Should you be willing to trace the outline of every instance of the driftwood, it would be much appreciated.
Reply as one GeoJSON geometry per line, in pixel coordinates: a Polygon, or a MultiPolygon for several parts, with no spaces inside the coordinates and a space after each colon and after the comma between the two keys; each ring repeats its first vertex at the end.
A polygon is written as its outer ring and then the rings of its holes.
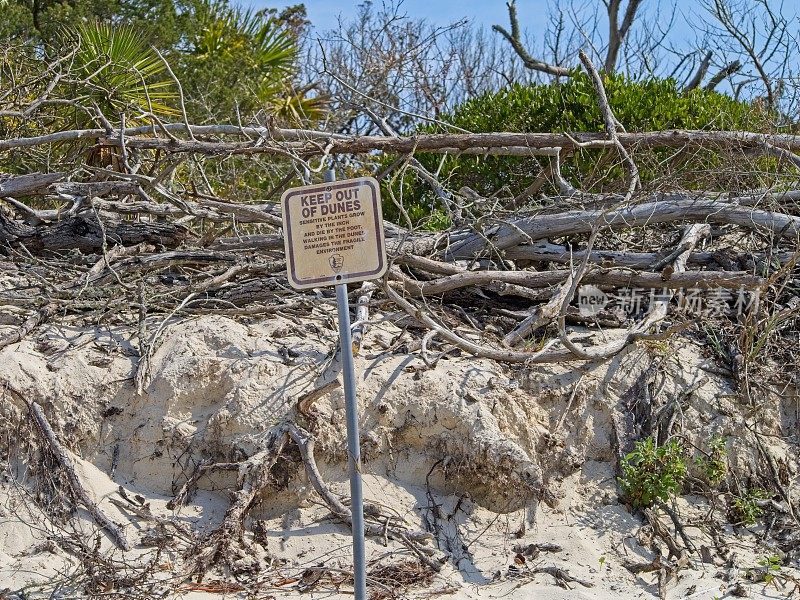
{"type": "Polygon", "coordinates": [[[534,309],[531,314],[527,317],[510,332],[504,337],[503,342],[506,346],[513,347],[519,344],[534,332],[550,323],[558,316],[565,298],[572,284],[573,275],[571,273],[559,288],[557,293],[545,304],[534,309]]]}
{"type": "Polygon", "coordinates": [[[548,215],[538,215],[512,220],[506,224],[502,222],[482,235],[474,234],[452,244],[443,254],[448,259],[470,259],[488,249],[496,252],[534,241],[591,232],[596,227],[611,230],[617,230],[685,221],[718,224],[732,224],[755,230],[761,229],[775,235],[794,240],[800,236],[800,217],[796,216],[754,209],[716,200],[675,195],[666,195],[652,201],[613,210],[569,211],[548,215]]]}
{"type": "MultiPolygon", "coordinates": [[[[535,243],[512,247],[504,251],[504,257],[510,260],[564,264],[582,261],[586,255],[586,250],[574,249],[542,240],[535,243]]],[[[592,250],[589,254],[589,262],[601,265],[607,268],[614,267],[642,270],[651,270],[668,256],[668,252],[641,252],[610,250],[592,250]]],[[[763,261],[769,259],[775,260],[781,264],[786,264],[794,257],[792,252],[775,252],[770,255],[761,251],[748,256],[744,256],[732,250],[719,250],[717,251],[694,251],[687,257],[687,264],[692,266],[713,267],[725,267],[725,265],[739,263],[743,257],[752,262],[763,261]]]]}
{"type": "Polygon", "coordinates": [[[361,285],[356,306],[355,321],[352,325],[352,342],[354,356],[360,352],[364,335],[367,329],[367,322],[369,318],[369,304],[376,289],[375,283],[366,282],[361,285]]]}
{"type": "Polygon", "coordinates": [[[135,223],[111,219],[101,222],[95,214],[83,214],[70,217],[56,223],[32,226],[20,221],[11,220],[0,212],[0,250],[23,246],[30,252],[35,254],[52,253],[68,250],[77,250],[87,254],[101,252],[103,248],[117,245],[132,246],[143,243],[170,248],[178,246],[187,239],[188,231],[180,225],[165,223],[135,223]]]}
{"type": "Polygon", "coordinates": [[[61,444],[38,403],[24,400],[21,394],[15,394],[27,404],[42,439],[55,457],[68,482],[70,492],[75,501],[83,506],[99,526],[106,532],[117,547],[123,550],[130,550],[131,546],[121,528],[108,517],[91,497],[81,482],[76,472],[75,467],[67,449],[61,444]]]}
{"type": "MultiPolygon", "coordinates": [[[[314,489],[335,516],[352,527],[352,512],[325,485],[319,472],[314,455],[314,439],[312,435],[294,423],[290,423],[288,428],[289,434],[299,449],[308,478],[314,489]]],[[[365,535],[383,539],[387,538],[397,540],[405,545],[428,567],[437,572],[441,570],[442,563],[432,558],[434,551],[424,545],[432,540],[432,536],[429,532],[417,531],[412,531],[406,528],[401,528],[387,520],[379,523],[365,522],[365,535]]],[[[367,514],[371,511],[365,510],[367,514]]]]}
{"type": "MultiPolygon", "coordinates": [[[[581,281],[600,286],[655,289],[708,289],[721,288],[732,290],[760,288],[764,283],[764,279],[745,272],[711,271],[702,271],[659,273],[600,268],[586,274],[581,281]]],[[[544,288],[563,283],[570,275],[571,271],[567,270],[537,271],[471,271],[422,282],[415,281],[405,277],[400,278],[404,289],[410,296],[428,296],[439,295],[469,286],[487,286],[495,282],[513,284],[530,288],[544,288]]]]}
{"type": "MultiPolygon", "coordinates": [[[[606,148],[613,144],[604,133],[473,133],[419,134],[412,136],[354,136],[310,130],[227,125],[187,126],[182,123],[169,123],[155,127],[150,125],[123,129],[124,141],[129,148],[159,149],[171,152],[195,152],[203,154],[270,154],[284,156],[290,152],[306,157],[311,156],[365,153],[375,151],[398,153],[477,151],[480,155],[492,149],[505,154],[531,153],[536,150],[558,148],[569,150],[580,148],[606,148]],[[190,131],[194,139],[155,137],[161,131],[184,133],[190,131]],[[214,137],[248,137],[246,142],[233,142],[207,139],[214,137]]],[[[618,133],[619,143],[627,148],[646,149],[658,148],[753,149],[766,150],[771,147],[794,152],[800,150],[800,135],[694,130],[666,130],[661,131],[618,133]]],[[[122,143],[118,129],[111,135],[103,128],[64,131],[29,137],[0,139],[0,151],[80,140],[89,141],[102,139],[104,144],[118,146],[122,143]]]]}

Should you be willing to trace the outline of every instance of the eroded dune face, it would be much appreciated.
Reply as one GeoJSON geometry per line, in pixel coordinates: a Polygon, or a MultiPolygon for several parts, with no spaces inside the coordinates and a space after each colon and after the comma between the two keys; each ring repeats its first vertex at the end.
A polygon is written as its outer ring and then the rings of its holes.
{"type": "MultiPolygon", "coordinates": [[[[385,323],[371,330],[356,361],[365,463],[415,482],[424,482],[434,463],[439,466],[431,476],[435,485],[468,490],[476,500],[496,510],[515,510],[533,498],[556,503],[564,493],[559,482],[589,461],[612,463],[641,432],[642,422],[660,418],[681,419],[681,432],[700,445],[713,435],[739,436],[741,425],[728,383],[710,372],[698,348],[686,345],[663,352],[645,347],[635,348],[604,364],[540,366],[510,370],[498,364],[464,355],[448,355],[430,367],[413,355],[385,350],[402,331],[385,323]]],[[[121,481],[171,495],[201,461],[236,462],[255,454],[271,429],[288,417],[313,422],[319,460],[339,469],[345,464],[343,396],[339,387],[298,408],[298,399],[339,377],[334,329],[324,316],[304,324],[280,316],[250,326],[217,316],[172,323],[152,360],[149,380],[140,396],[132,382],[138,359],[128,331],[51,330],[0,353],[0,377],[14,391],[41,404],[70,449],[121,481]]],[[[791,427],[791,411],[777,399],[760,417],[768,428],[791,427]]],[[[740,446],[729,454],[733,467],[745,475],[754,458],[752,447],[733,441],[740,446]]],[[[2,409],[9,427],[21,416],[19,403],[8,393],[2,409]]],[[[200,483],[215,487],[234,483],[235,477],[224,478],[200,483]]],[[[779,457],[789,456],[785,449],[776,448],[779,457]]]]}
{"type": "MultiPolygon", "coordinates": [[[[17,392],[40,403],[56,421],[70,447],[102,469],[127,482],[169,494],[200,461],[231,462],[253,455],[270,429],[297,411],[296,403],[305,394],[339,377],[333,333],[316,326],[317,336],[309,336],[304,327],[280,318],[250,327],[222,318],[204,318],[173,325],[152,360],[150,380],[142,395],[137,395],[132,377],[137,360],[123,333],[67,332],[63,338],[53,330],[13,352],[6,351],[0,375],[17,392]]],[[[522,489],[539,490],[543,482],[535,450],[546,430],[545,412],[535,398],[495,364],[466,357],[441,360],[432,370],[410,355],[381,353],[380,342],[387,342],[400,331],[387,327],[370,335],[357,362],[365,460],[392,465],[401,460],[412,478],[424,477],[434,462],[445,460],[452,474],[481,487],[489,502],[496,500],[492,484],[506,477],[515,495],[522,489]]],[[[302,409],[300,419],[313,419],[319,458],[333,464],[345,462],[343,398],[339,387],[302,409]]],[[[6,413],[21,408],[9,397],[6,413]]]]}
{"type": "MultiPolygon", "coordinates": [[[[687,447],[705,448],[712,438],[726,438],[729,469],[741,481],[755,480],[760,450],[745,425],[754,419],[700,348],[687,342],[633,347],[605,364],[511,367],[461,354],[430,352],[426,360],[408,351],[416,339],[386,320],[371,329],[356,360],[367,504],[417,530],[430,532],[432,556],[441,558],[443,571],[419,586],[460,598],[516,594],[519,554],[538,547],[561,549],[543,560],[594,585],[597,598],[637,597],[656,581],[625,570],[631,560],[646,564],[660,556],[651,527],[622,505],[614,476],[619,459],[639,437],[680,435],[687,447]]],[[[117,523],[132,544],[123,561],[143,574],[136,588],[182,594],[191,588],[179,583],[196,567],[196,557],[222,530],[236,497],[250,481],[245,475],[288,419],[312,433],[321,476],[338,497],[347,497],[344,412],[334,323],[324,307],[304,321],[280,317],[245,325],[219,316],[177,321],[167,327],[140,395],[134,377],[139,362],[134,330],[73,330],[52,328],[0,353],[0,375],[5,391],[0,408],[0,452],[6,464],[0,486],[0,590],[36,586],[47,598],[57,581],[79,581],[75,598],[86,591],[88,570],[74,554],[74,535],[97,541],[102,558],[118,552],[85,512],[60,508],[58,492],[41,486],[44,463],[26,403],[39,403],[61,442],[71,451],[79,478],[101,510],[117,523]],[[200,477],[185,507],[168,503],[202,463],[233,464],[200,477]],[[150,570],[153,543],[169,552],[170,562],[157,571],[150,570]]],[[[346,528],[334,522],[311,488],[296,446],[288,442],[247,512],[242,537],[227,538],[225,568],[213,576],[234,575],[239,582],[288,581],[286,573],[302,574],[306,564],[349,565],[349,540],[346,528]]],[[[776,395],[758,409],[760,431],[785,486],[797,472],[797,457],[782,439],[798,425],[792,394],[776,395]]],[[[723,559],[707,564],[697,556],[675,589],[675,595],[708,588],[723,559]]],[[[764,551],[755,539],[735,537],[738,561],[757,567],[764,551]]],[[[710,511],[706,499],[678,498],[683,518],[703,523],[710,511]]],[[[370,556],[388,556],[403,550],[396,540],[368,539],[370,556]]],[[[553,597],[554,584],[537,582],[525,597],[553,597]]],[[[715,544],[701,529],[688,529],[696,547],[715,544]]],[[[719,532],[739,536],[719,514],[719,532]]],[[[729,569],[731,585],[749,570],[729,569]]],[[[276,597],[295,597],[295,587],[276,597]]]]}

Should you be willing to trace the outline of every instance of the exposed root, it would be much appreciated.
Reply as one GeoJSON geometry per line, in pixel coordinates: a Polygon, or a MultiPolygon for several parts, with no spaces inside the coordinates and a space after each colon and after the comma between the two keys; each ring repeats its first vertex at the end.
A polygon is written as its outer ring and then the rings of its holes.
{"type": "Polygon", "coordinates": [[[226,558],[227,550],[234,541],[244,545],[243,535],[246,517],[257,495],[269,485],[269,474],[282,452],[288,439],[287,433],[288,425],[282,424],[273,429],[265,449],[251,457],[239,466],[239,487],[233,496],[233,500],[224,517],[221,525],[206,538],[196,545],[189,554],[196,557],[193,572],[200,580],[213,565],[226,558]]]}
{"type": "Polygon", "coordinates": [[[636,574],[648,572],[656,572],[658,576],[658,584],[659,596],[662,600],[666,600],[667,592],[667,587],[671,581],[677,577],[679,572],[690,564],[687,549],[681,548],[664,524],[660,520],[656,512],[651,509],[644,509],[643,513],[647,521],[652,528],[655,536],[664,542],[668,549],[668,555],[665,560],[659,553],[653,561],[644,563],[629,563],[624,566],[632,573],[636,574]]]}
{"type": "Polygon", "coordinates": [[[193,473],[183,485],[176,495],[167,503],[167,508],[173,510],[180,506],[186,505],[191,499],[196,491],[198,482],[203,476],[215,471],[232,471],[241,469],[239,463],[221,463],[203,462],[198,465],[193,473]]]}
{"type": "Polygon", "coordinates": [[[106,532],[117,547],[123,550],[129,550],[131,546],[120,526],[115,523],[108,517],[91,497],[78,476],[68,450],[60,442],[38,403],[28,400],[21,394],[7,387],[8,391],[12,393],[16,398],[27,406],[33,418],[42,440],[55,458],[61,471],[65,474],[69,487],[70,494],[76,503],[83,505],[98,525],[106,532]]]}
{"type": "Polygon", "coordinates": [[[570,589],[567,584],[572,583],[577,583],[584,587],[589,588],[593,587],[592,583],[570,575],[569,572],[564,569],[554,566],[542,566],[531,568],[531,572],[535,574],[544,573],[552,576],[556,581],[558,585],[566,589],[570,589]]]}
{"type": "MultiPolygon", "coordinates": [[[[288,428],[289,434],[299,448],[308,478],[315,490],[335,516],[352,527],[352,515],[350,509],[331,492],[324,483],[318,469],[314,456],[314,439],[312,435],[294,423],[289,423],[288,428]]],[[[441,570],[442,563],[432,558],[435,553],[433,549],[422,545],[427,543],[433,539],[430,533],[419,531],[413,531],[400,527],[393,523],[391,519],[382,519],[384,522],[365,522],[365,535],[387,539],[393,539],[399,541],[409,548],[425,565],[437,572],[441,570]]],[[[366,517],[376,517],[366,510],[366,517]]]]}

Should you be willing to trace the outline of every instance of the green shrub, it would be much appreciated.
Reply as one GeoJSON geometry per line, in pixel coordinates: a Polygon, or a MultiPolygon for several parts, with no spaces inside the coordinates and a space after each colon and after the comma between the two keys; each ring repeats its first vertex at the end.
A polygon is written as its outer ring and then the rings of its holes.
{"type": "Polygon", "coordinates": [[[659,447],[651,437],[635,443],[634,451],[624,457],[622,464],[622,475],[619,479],[620,486],[627,501],[637,508],[651,507],[657,500],[665,501],[680,489],[687,470],[683,448],[676,438],[659,447]]]}
{"type": "Polygon", "coordinates": [[[754,488],[746,490],[744,494],[734,499],[732,506],[731,522],[748,526],[756,524],[758,520],[763,516],[763,509],[756,503],[760,500],[766,499],[770,496],[766,491],[760,488],[754,488]]]}
{"type": "Polygon", "coordinates": [[[727,458],[726,441],[724,437],[718,436],[713,436],[709,442],[709,451],[707,455],[700,456],[694,461],[708,483],[713,487],[719,485],[725,478],[727,474],[727,458]]]}
{"type": "MultiPolygon", "coordinates": [[[[591,81],[584,73],[576,72],[574,76],[560,83],[527,85],[515,84],[497,92],[485,94],[465,102],[439,119],[472,132],[602,132],[604,125],[591,81]]],[[[698,89],[683,91],[673,79],[632,80],[622,75],[604,75],[610,107],[628,132],[670,129],[763,130],[770,122],[763,109],[715,92],[698,89]]],[[[540,157],[478,156],[448,157],[440,163],[441,155],[419,154],[418,159],[454,191],[466,185],[486,198],[502,189],[505,195],[517,195],[532,183],[548,159],[540,157]]],[[[622,171],[613,150],[580,150],[563,160],[562,174],[574,185],[598,192],[621,188],[622,171]]],[[[711,167],[720,161],[712,152],[678,152],[671,149],[646,153],[638,150],[637,159],[643,179],[652,179],[684,167],[705,180],[711,167]]],[[[438,202],[430,187],[409,170],[406,175],[390,184],[399,198],[401,186],[405,210],[425,217],[438,202]]],[[[417,133],[444,133],[445,127],[428,125],[418,129],[417,133]]],[[[395,206],[385,206],[385,212],[389,218],[396,218],[398,212],[395,206]]],[[[692,187],[691,176],[681,180],[684,186],[692,187]]],[[[384,167],[397,157],[387,155],[384,167]]]]}
{"type": "MultiPolygon", "coordinates": [[[[475,132],[502,130],[528,132],[604,131],[604,124],[592,83],[584,73],[578,73],[563,83],[524,85],[515,84],[497,93],[485,94],[466,102],[442,120],[475,132]]],[[[628,131],[647,131],[667,129],[707,129],[724,130],[750,126],[759,115],[749,104],[737,101],[725,95],[700,89],[682,91],[673,79],[654,79],[635,81],[624,76],[604,74],[603,78],[611,109],[628,131]]]]}

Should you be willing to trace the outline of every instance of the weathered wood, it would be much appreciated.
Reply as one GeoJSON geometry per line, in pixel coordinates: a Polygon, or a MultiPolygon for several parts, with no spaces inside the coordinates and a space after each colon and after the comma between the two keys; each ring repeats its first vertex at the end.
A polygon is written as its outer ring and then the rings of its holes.
{"type": "MultiPolygon", "coordinates": [[[[581,249],[571,250],[569,247],[540,240],[533,244],[528,244],[512,247],[504,252],[504,258],[515,261],[548,262],[560,264],[579,263],[586,255],[586,251],[581,249]]],[[[709,267],[718,265],[728,270],[730,264],[740,264],[739,268],[744,269],[748,261],[762,261],[768,258],[781,264],[787,264],[795,255],[790,252],[773,252],[768,255],[764,252],[754,252],[744,255],[734,250],[724,250],[710,251],[693,251],[687,258],[687,265],[709,267]]],[[[588,262],[610,267],[629,268],[639,270],[652,269],[655,264],[667,257],[667,252],[641,252],[606,250],[591,250],[588,262]]]]}
{"type": "Polygon", "coordinates": [[[561,309],[561,306],[570,288],[574,274],[570,273],[565,281],[549,301],[543,305],[536,307],[531,314],[527,317],[503,338],[503,344],[509,347],[514,347],[523,341],[538,329],[545,326],[554,320],[558,315],[561,309]]]}
{"type": "Polygon", "coordinates": [[[800,217],[786,214],[754,209],[720,201],[702,198],[692,198],[681,195],[666,195],[653,201],[612,210],[565,211],[557,214],[535,215],[513,220],[493,227],[482,234],[475,233],[453,244],[441,253],[445,259],[469,259],[486,251],[489,247],[494,251],[504,250],[525,243],[590,232],[595,227],[617,230],[665,223],[684,222],[705,222],[715,224],[732,224],[756,230],[760,229],[785,238],[794,239],[800,236],[800,217]]]}
{"type": "Polygon", "coordinates": [[[55,172],[51,173],[32,173],[24,175],[13,176],[9,175],[0,175],[0,197],[14,197],[34,194],[56,182],[61,181],[66,177],[66,173],[62,172],[55,172]]]}
{"type": "Polygon", "coordinates": [[[36,310],[33,314],[24,321],[20,327],[0,337],[0,349],[19,342],[43,322],[48,320],[56,310],[56,306],[51,302],[40,309],[36,310]]]}
{"type": "Polygon", "coordinates": [[[39,405],[35,402],[27,402],[29,408],[39,430],[48,447],[55,457],[66,477],[74,499],[84,506],[97,524],[107,532],[116,546],[123,550],[130,550],[131,546],[121,529],[102,511],[83,486],[76,472],[74,464],[65,447],[61,444],[39,405]]]}
{"type": "Polygon", "coordinates": [[[129,181],[88,181],[84,182],[66,181],[68,173],[58,172],[52,173],[34,173],[25,175],[0,177],[0,198],[17,198],[31,196],[61,195],[91,197],[111,194],[120,195],[136,194],[140,188],[137,183],[129,181]]]}
{"type": "Polygon", "coordinates": [[[352,347],[354,355],[358,355],[360,351],[364,336],[367,330],[369,315],[369,304],[375,290],[377,289],[374,283],[367,281],[361,285],[357,301],[355,315],[355,321],[352,326],[352,347]]]}
{"type": "Polygon", "coordinates": [[[239,258],[235,255],[230,253],[216,252],[208,250],[175,250],[161,253],[126,257],[106,266],[106,268],[91,275],[78,285],[90,284],[95,285],[102,285],[113,281],[116,277],[132,273],[168,267],[176,267],[184,265],[212,265],[216,264],[229,265],[235,264],[239,258]]]}
{"type": "Polygon", "coordinates": [[[55,223],[47,223],[34,226],[26,223],[8,218],[0,212],[0,252],[23,245],[32,254],[57,253],[74,250],[87,254],[102,252],[104,246],[111,247],[118,245],[129,246],[145,243],[162,247],[173,248],[185,241],[189,231],[181,225],[168,223],[130,222],[104,217],[102,225],[94,213],[79,214],[55,223]]]}
{"type": "MultiPolygon", "coordinates": [[[[514,153],[527,150],[560,148],[567,150],[583,147],[608,147],[610,143],[605,133],[513,133],[509,132],[487,133],[421,134],[411,136],[351,136],[322,131],[257,127],[241,127],[237,125],[189,126],[194,139],[159,137],[161,127],[147,126],[124,129],[125,145],[130,148],[160,149],[172,152],[196,152],[206,154],[269,154],[285,156],[288,151],[304,156],[331,154],[357,154],[380,150],[394,153],[505,150],[514,153]],[[244,142],[221,141],[208,136],[250,138],[244,142]]],[[[765,134],[749,132],[688,130],[666,130],[645,132],[618,132],[619,143],[626,147],[639,149],[692,147],[718,150],[724,148],[753,148],[767,150],[769,146],[791,151],[800,151],[800,136],[791,134],[765,134]]],[[[117,132],[109,137],[107,130],[98,128],[65,131],[24,138],[0,139],[0,151],[77,140],[102,140],[105,145],[121,145],[121,139],[117,132]]],[[[168,132],[185,133],[188,129],[182,122],[163,125],[168,132]]]]}
{"type": "Polygon", "coordinates": [[[496,348],[486,345],[477,344],[458,335],[449,329],[441,325],[426,313],[414,305],[395,291],[389,284],[383,288],[389,298],[415,320],[434,332],[444,340],[474,356],[502,362],[528,364],[535,364],[576,361],[582,360],[567,350],[551,350],[558,340],[551,340],[540,350],[536,352],[524,352],[507,349],[496,348]]]}
{"type": "Polygon", "coordinates": [[[214,250],[235,251],[274,250],[284,250],[284,241],[282,236],[273,234],[271,235],[252,234],[233,237],[225,237],[217,238],[214,242],[210,244],[209,248],[214,250]]]}
{"type": "MultiPolygon", "coordinates": [[[[707,289],[722,288],[731,290],[760,288],[764,283],[764,279],[745,272],[711,271],[703,271],[675,272],[670,275],[653,272],[634,272],[622,269],[597,269],[586,274],[583,278],[583,282],[602,286],[656,289],[707,289]]],[[[501,282],[524,286],[530,288],[543,288],[563,283],[570,276],[571,270],[537,271],[503,271],[484,270],[467,272],[443,277],[429,281],[419,282],[404,277],[401,281],[406,292],[413,296],[430,296],[443,294],[467,286],[488,286],[494,282],[501,282]]]]}

